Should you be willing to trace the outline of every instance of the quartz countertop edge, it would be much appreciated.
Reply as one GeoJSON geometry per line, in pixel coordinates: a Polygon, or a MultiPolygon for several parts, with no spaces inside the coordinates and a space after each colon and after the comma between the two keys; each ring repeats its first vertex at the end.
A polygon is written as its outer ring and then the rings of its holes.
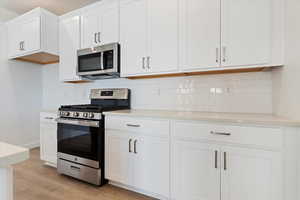
{"type": "Polygon", "coordinates": [[[119,116],[136,117],[153,118],[157,118],[175,120],[180,120],[203,121],[207,121],[228,123],[249,124],[265,125],[276,126],[300,127],[300,121],[296,120],[289,119],[269,114],[263,114],[241,113],[228,113],[206,112],[201,112],[179,111],[174,111],[152,110],[120,110],[118,111],[104,112],[104,115],[111,116],[119,116]]]}
{"type": "Polygon", "coordinates": [[[28,159],[29,157],[29,150],[26,148],[21,147],[9,144],[2,142],[0,142],[0,168],[7,167],[24,161],[28,159]]]}

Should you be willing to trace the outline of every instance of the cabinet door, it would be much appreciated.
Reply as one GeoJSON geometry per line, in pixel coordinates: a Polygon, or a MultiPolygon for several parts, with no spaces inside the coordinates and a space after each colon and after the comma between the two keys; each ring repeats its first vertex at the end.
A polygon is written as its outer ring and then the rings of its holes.
{"type": "Polygon", "coordinates": [[[180,52],[179,56],[180,60],[180,65],[182,70],[195,70],[203,68],[216,67],[220,66],[220,12],[221,0],[180,0],[180,40],[180,52]]]}
{"type": "Polygon", "coordinates": [[[21,39],[19,38],[20,34],[20,26],[15,24],[16,23],[12,23],[8,25],[8,51],[9,57],[14,57],[20,54],[21,52],[21,39]]]}
{"type": "Polygon", "coordinates": [[[136,138],[133,142],[134,151],[134,157],[133,186],[148,192],[164,196],[165,197],[169,197],[170,183],[170,177],[169,170],[170,172],[169,145],[169,139],[164,139],[153,137],[148,137],[145,136],[136,138]]]}
{"type": "Polygon", "coordinates": [[[222,0],[222,65],[226,66],[260,65],[267,64],[270,62],[271,45],[271,11],[272,7],[271,0],[222,0]]]}
{"type": "Polygon", "coordinates": [[[177,200],[182,200],[186,199],[193,200],[216,200],[220,199],[220,156],[218,148],[211,145],[194,142],[174,141],[174,144],[172,146],[172,181],[171,179],[172,187],[172,199],[177,200]]]}
{"type": "Polygon", "coordinates": [[[101,9],[101,16],[99,20],[99,25],[98,25],[100,33],[99,38],[98,38],[101,45],[105,45],[106,44],[119,42],[119,5],[118,0],[112,0],[107,3],[104,4],[101,9]]]}
{"type": "Polygon", "coordinates": [[[80,80],[80,78],[76,75],[77,67],[77,51],[80,47],[80,16],[76,16],[69,19],[62,20],[60,23],[60,43],[59,41],[60,55],[59,75],[61,81],[73,81],[80,80]]]}
{"type": "Polygon", "coordinates": [[[246,149],[236,148],[223,148],[222,159],[222,163],[224,163],[222,167],[221,187],[222,195],[221,194],[222,200],[278,200],[282,199],[282,195],[281,164],[280,154],[272,152],[257,150],[246,149]],[[223,154],[226,153],[226,156],[223,154]]]}
{"type": "Polygon", "coordinates": [[[148,10],[147,8],[148,18],[147,22],[148,26],[148,55],[150,60],[148,60],[149,64],[149,72],[161,72],[174,71],[178,69],[178,0],[164,0],[163,2],[160,0],[148,0],[148,10]]]}
{"type": "Polygon", "coordinates": [[[34,17],[27,20],[23,22],[23,23],[21,26],[21,33],[20,38],[24,38],[23,41],[23,47],[22,54],[30,52],[39,50],[41,47],[41,33],[40,22],[41,20],[39,16],[38,17],[34,17]]]}
{"type": "Polygon", "coordinates": [[[57,124],[55,121],[51,120],[49,122],[45,122],[45,121],[41,123],[40,131],[41,153],[41,159],[49,163],[56,164],[57,162],[57,124]]]}
{"type": "Polygon", "coordinates": [[[85,12],[81,17],[81,48],[88,48],[100,45],[99,38],[98,39],[99,27],[99,23],[100,13],[98,9],[92,8],[94,9],[83,11],[85,12]]]}
{"type": "Polygon", "coordinates": [[[122,52],[121,59],[121,74],[123,77],[128,75],[132,75],[144,73],[145,71],[146,46],[147,40],[146,22],[147,0],[131,0],[129,1],[122,1],[120,6],[120,32],[121,54],[122,52]]]}
{"type": "Polygon", "coordinates": [[[126,133],[120,132],[118,131],[108,130],[106,131],[105,144],[105,156],[106,160],[105,165],[105,178],[110,180],[124,184],[130,185],[132,181],[132,160],[130,156],[131,153],[129,152],[130,144],[130,137],[127,136],[126,133]]]}

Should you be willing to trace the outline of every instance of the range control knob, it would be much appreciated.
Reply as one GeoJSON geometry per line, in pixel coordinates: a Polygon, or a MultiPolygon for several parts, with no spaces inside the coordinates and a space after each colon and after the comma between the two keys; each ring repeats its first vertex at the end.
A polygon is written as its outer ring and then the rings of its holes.
{"type": "Polygon", "coordinates": [[[88,118],[88,113],[84,113],[83,116],[83,117],[88,118]]]}
{"type": "Polygon", "coordinates": [[[94,113],[89,113],[89,118],[94,118],[94,113]]]}
{"type": "Polygon", "coordinates": [[[73,115],[74,117],[78,117],[79,115],[79,113],[78,112],[74,112],[73,115]]]}
{"type": "Polygon", "coordinates": [[[69,116],[70,114],[70,112],[64,112],[64,116],[69,116]]]}

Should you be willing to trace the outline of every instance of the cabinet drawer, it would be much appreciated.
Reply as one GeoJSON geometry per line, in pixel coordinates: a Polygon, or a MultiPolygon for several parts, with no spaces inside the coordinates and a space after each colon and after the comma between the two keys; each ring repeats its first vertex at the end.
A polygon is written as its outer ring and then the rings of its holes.
{"type": "Polygon", "coordinates": [[[58,114],[52,113],[40,113],[40,122],[49,123],[56,123],[56,121],[55,121],[58,116],[56,115],[58,114]]]}
{"type": "Polygon", "coordinates": [[[158,120],[146,119],[142,119],[127,117],[106,116],[105,121],[106,130],[107,129],[114,129],[126,131],[144,133],[152,135],[163,136],[169,136],[169,121],[167,120],[158,120]]]}
{"type": "Polygon", "coordinates": [[[281,148],[283,141],[283,136],[280,128],[275,128],[255,127],[241,126],[237,126],[218,124],[192,123],[194,122],[175,122],[172,127],[173,133],[172,133],[176,138],[180,138],[190,140],[212,140],[220,142],[224,142],[240,144],[247,145],[255,145],[262,146],[270,148],[281,148]]]}

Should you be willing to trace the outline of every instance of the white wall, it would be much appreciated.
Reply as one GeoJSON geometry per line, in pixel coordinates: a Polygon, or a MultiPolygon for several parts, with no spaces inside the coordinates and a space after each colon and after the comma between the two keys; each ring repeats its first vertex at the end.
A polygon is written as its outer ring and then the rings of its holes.
{"type": "Polygon", "coordinates": [[[299,23],[300,15],[300,1],[296,0],[286,0],[286,66],[273,72],[273,88],[274,111],[276,114],[300,120],[300,27],[299,23]]]}
{"type": "Polygon", "coordinates": [[[26,146],[34,146],[39,140],[39,111],[41,110],[42,90],[42,83],[41,74],[42,67],[37,65],[14,61],[7,61],[7,49],[6,45],[7,40],[6,29],[0,25],[0,98],[1,96],[0,105],[0,141],[8,142],[14,144],[26,146]]]}
{"type": "Polygon", "coordinates": [[[1,21],[4,22],[17,16],[18,14],[9,10],[5,9],[0,7],[0,23],[1,21]]]}
{"type": "Polygon", "coordinates": [[[56,110],[62,104],[72,104],[89,103],[88,96],[91,88],[113,88],[123,87],[132,89],[132,108],[137,109],[159,109],[172,110],[195,111],[230,112],[268,113],[272,113],[272,77],[270,72],[236,74],[216,75],[155,79],[133,80],[122,79],[102,80],[87,84],[67,84],[59,83],[58,76],[58,64],[43,66],[43,108],[46,110],[56,110]]]}

